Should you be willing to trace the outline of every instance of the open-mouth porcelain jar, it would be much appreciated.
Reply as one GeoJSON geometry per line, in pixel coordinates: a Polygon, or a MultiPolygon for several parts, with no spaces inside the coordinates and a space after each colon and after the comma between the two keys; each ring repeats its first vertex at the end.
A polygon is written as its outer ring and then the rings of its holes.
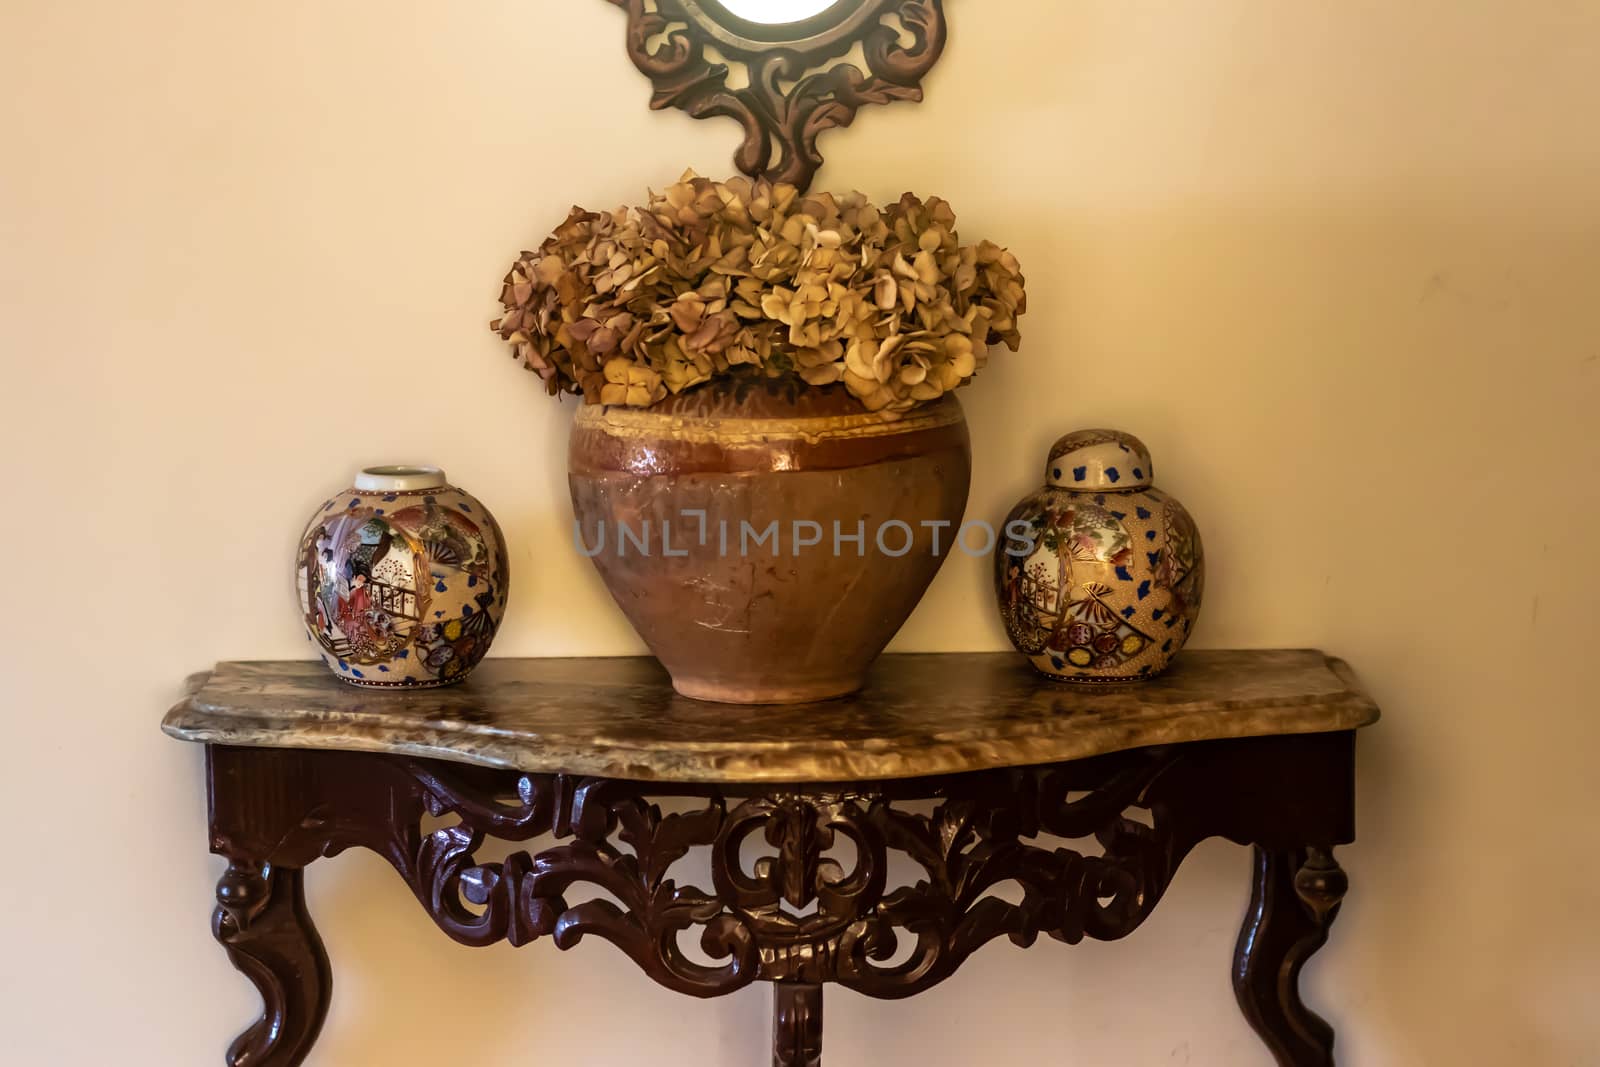
{"type": "Polygon", "coordinates": [[[503,536],[491,513],[475,498],[449,482],[438,467],[382,466],[361,470],[352,487],[326,501],[305,529],[298,556],[298,583],[304,624],[325,661],[340,679],[356,685],[384,687],[425,687],[462,681],[486,654],[505,610],[509,573],[503,536]]]}

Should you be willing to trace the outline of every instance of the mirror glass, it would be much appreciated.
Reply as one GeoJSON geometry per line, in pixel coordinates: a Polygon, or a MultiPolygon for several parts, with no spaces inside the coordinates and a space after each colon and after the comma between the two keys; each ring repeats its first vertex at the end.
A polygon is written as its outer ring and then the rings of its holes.
{"type": "Polygon", "coordinates": [[[777,25],[801,21],[812,17],[835,5],[836,0],[719,0],[720,4],[735,15],[751,22],[769,25],[777,25]]]}

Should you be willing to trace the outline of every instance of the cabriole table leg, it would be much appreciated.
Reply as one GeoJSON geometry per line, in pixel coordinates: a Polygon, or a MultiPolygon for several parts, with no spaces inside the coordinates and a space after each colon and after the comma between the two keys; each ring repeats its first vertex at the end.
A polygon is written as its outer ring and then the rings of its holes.
{"type": "Polygon", "coordinates": [[[1254,882],[1251,902],[1238,944],[1233,979],[1236,996],[1245,1016],[1282,1067],[1333,1067],[1334,1028],[1304,1004],[1299,991],[1299,976],[1306,961],[1324,944],[1348,887],[1348,878],[1328,849],[1315,847],[1294,851],[1275,851],[1258,847],[1254,850],[1254,882]]]}
{"type": "Polygon", "coordinates": [[[774,1007],[774,1038],[773,1067],[820,1067],[823,1017],[821,984],[780,981],[773,983],[774,1007]]]}
{"type": "Polygon", "coordinates": [[[226,1058],[231,1067],[296,1067],[304,1061],[325,1022],[331,994],[331,971],[324,947],[306,909],[302,870],[232,859],[217,888],[218,905],[213,916],[213,934],[226,949],[233,963],[258,988],[265,1006],[261,1018],[234,1041],[226,1058]]]}

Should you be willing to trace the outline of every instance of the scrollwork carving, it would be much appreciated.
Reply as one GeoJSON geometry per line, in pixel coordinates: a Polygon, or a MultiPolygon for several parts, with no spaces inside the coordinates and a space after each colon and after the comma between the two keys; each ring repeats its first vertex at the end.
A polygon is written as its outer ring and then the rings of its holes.
{"type": "Polygon", "coordinates": [[[209,746],[212,849],[230,860],[218,889],[213,931],[261,993],[265,1011],[229,1052],[233,1067],[289,1067],[302,1062],[326,1015],[331,984],[328,962],[305,908],[302,868],[319,857],[362,846],[387,858],[442,929],[466,945],[552,941],[564,950],[592,935],[620,948],[657,982],[680,992],[712,997],[764,979],[778,988],[773,1052],[778,1063],[814,1063],[821,1052],[821,985],[833,981],[880,999],[914,995],[952,975],[973,952],[1000,936],[1026,947],[1043,934],[1067,942],[1124,937],[1151,915],[1187,853],[1204,837],[1219,836],[1256,847],[1256,889],[1235,956],[1234,983],[1243,1012],[1282,1064],[1331,1064],[1333,1032],[1299,997],[1298,972],[1326,939],[1349,883],[1332,849],[1352,839],[1353,740],[1348,733],[1190,743],[1132,750],[1067,763],[900,781],[772,787],[656,784],[552,774],[529,774],[397,755],[209,746]],[[489,838],[527,844],[500,862],[479,856],[489,838]],[[690,855],[710,870],[709,890],[683,879],[690,855]],[[911,884],[891,885],[890,862],[898,857],[914,866],[911,884]]]}
{"type": "Polygon", "coordinates": [[[1149,790],[1171,758],[1155,751],[1102,774],[1085,764],[904,784],[846,793],[773,791],[743,798],[731,809],[723,795],[704,789],[694,810],[666,814],[651,798],[675,794],[673,788],[610,780],[510,774],[494,785],[480,772],[470,784],[452,767],[414,762],[409,768],[432,816],[454,815],[458,822],[421,836],[414,862],[397,865],[441,928],[463,944],[484,945],[505,939],[519,946],[547,936],[565,950],[590,934],[614,943],[663,986],[706,997],[729,992],[757,979],[801,983],[836,981],[876,997],[908,997],[944,979],[981,946],[1001,935],[1027,946],[1041,933],[1069,942],[1125,937],[1154,907],[1195,837],[1158,804],[1150,827],[1125,815],[1129,808],[1150,803],[1149,790]],[[523,841],[548,832],[559,842],[536,853],[518,852],[499,864],[480,864],[474,856],[488,835],[523,841]],[[697,847],[710,850],[713,889],[679,884],[668,871],[697,847]],[[886,892],[889,855],[902,852],[921,869],[917,883],[886,892]],[[1097,841],[1099,852],[1044,845],[1041,834],[1097,841]],[[680,934],[696,929],[709,963],[693,959],[680,947],[680,934]],[[573,887],[603,890],[609,896],[570,903],[573,887]],[[1021,902],[1011,903],[993,892],[1007,882],[1021,887],[1021,902]],[[931,815],[909,811],[905,800],[934,798],[931,815]],[[847,864],[830,853],[847,838],[855,857],[847,864]],[[764,853],[747,865],[743,855],[753,845],[764,853]]]}
{"type": "Polygon", "coordinates": [[[942,55],[947,33],[942,0],[863,0],[839,14],[831,11],[786,27],[756,27],[731,16],[720,6],[697,0],[609,0],[627,13],[627,52],[637,68],[653,82],[652,109],[678,108],[697,118],[724,116],[736,119],[744,130],[744,142],[734,157],[738,169],[752,177],[765,176],[806,189],[823,161],[816,144],[822,131],[849,126],[864,105],[922,100],[921,82],[942,55]],[[843,60],[859,43],[866,69],[843,60]],[[747,72],[742,84],[732,77],[731,65],[738,64],[747,72]]]}
{"type": "Polygon", "coordinates": [[[666,872],[693,847],[712,845],[725,819],[724,801],[713,796],[700,811],[666,814],[622,783],[594,779],[575,782],[550,776],[518,776],[515,789],[524,806],[513,810],[476,795],[444,768],[432,768],[425,779],[433,814],[455,813],[460,824],[437,829],[421,841],[413,888],[444,931],[468,945],[487,945],[503,939],[520,946],[548,936],[563,950],[590,934],[612,942],[661,984],[678,991],[704,996],[733,991],[754,979],[757,966],[752,934],[710,894],[693,887],[678,887],[666,872]],[[500,864],[480,865],[474,855],[496,822],[512,832],[494,834],[518,841],[546,832],[571,840],[536,853],[518,852],[500,864]],[[701,949],[719,964],[709,966],[689,958],[678,942],[679,933],[699,927],[701,949]],[[569,904],[565,895],[579,884],[605,891],[622,906],[602,897],[569,904]]]}

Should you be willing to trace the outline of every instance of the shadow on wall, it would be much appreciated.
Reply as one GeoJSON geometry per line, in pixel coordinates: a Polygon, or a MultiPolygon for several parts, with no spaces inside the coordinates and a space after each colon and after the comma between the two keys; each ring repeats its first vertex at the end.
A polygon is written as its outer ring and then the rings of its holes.
{"type": "MultiPolygon", "coordinates": [[[[712,1003],[688,1000],[654,985],[630,960],[599,938],[590,938],[564,954],[546,939],[518,950],[504,943],[479,950],[458,945],[436,927],[393,869],[374,853],[357,849],[307,868],[309,906],[333,962],[334,992],[329,1021],[311,1059],[347,1067],[455,1062],[464,1058],[488,1067],[529,1062],[540,1057],[538,1034],[560,1034],[559,1048],[584,1043],[594,1064],[658,1062],[660,1048],[673,1048],[680,1062],[694,1062],[689,1050],[704,1049],[707,1063],[743,1064],[762,1061],[769,1046],[768,993],[754,987],[712,1003]]],[[[477,854],[485,862],[503,858],[502,852],[547,846],[549,838],[517,844],[491,842],[477,854]]]]}

